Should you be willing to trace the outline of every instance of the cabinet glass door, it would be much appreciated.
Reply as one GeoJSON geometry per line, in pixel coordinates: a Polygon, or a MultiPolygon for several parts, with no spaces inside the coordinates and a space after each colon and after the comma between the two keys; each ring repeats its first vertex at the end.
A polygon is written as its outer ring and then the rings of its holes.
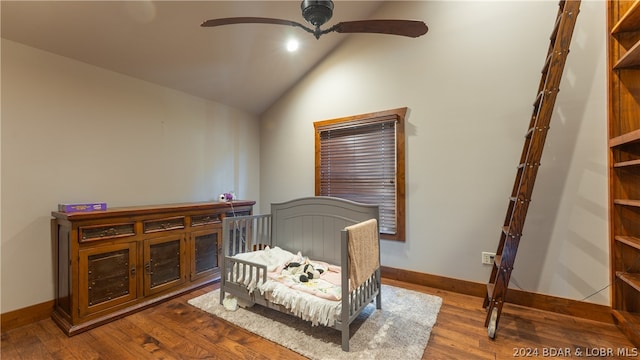
{"type": "Polygon", "coordinates": [[[107,245],[79,251],[79,278],[80,292],[79,296],[80,314],[82,316],[133,300],[137,298],[136,285],[136,242],[120,244],[107,245]]]}
{"type": "Polygon", "coordinates": [[[221,228],[191,232],[191,257],[193,260],[191,263],[191,281],[195,280],[199,278],[210,276],[219,276],[219,268],[221,261],[220,257],[221,241],[221,228]]]}
{"type": "Polygon", "coordinates": [[[153,294],[178,285],[183,284],[186,280],[186,254],[184,236],[181,235],[150,239],[145,241],[144,260],[145,285],[144,287],[145,295],[153,294]]]}

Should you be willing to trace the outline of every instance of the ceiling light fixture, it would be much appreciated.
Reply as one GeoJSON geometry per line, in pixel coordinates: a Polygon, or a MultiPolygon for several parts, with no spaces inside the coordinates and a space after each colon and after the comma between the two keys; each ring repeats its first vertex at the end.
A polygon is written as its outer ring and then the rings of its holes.
{"type": "Polygon", "coordinates": [[[296,39],[291,39],[287,42],[286,47],[287,51],[292,52],[293,52],[297,51],[299,47],[299,43],[298,42],[296,39]]]}

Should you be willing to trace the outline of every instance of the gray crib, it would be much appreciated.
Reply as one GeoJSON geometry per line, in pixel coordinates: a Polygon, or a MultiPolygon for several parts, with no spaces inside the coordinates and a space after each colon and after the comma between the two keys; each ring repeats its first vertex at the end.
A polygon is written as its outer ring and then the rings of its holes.
{"type": "MultiPolygon", "coordinates": [[[[358,203],[338,198],[318,196],[301,198],[271,205],[271,214],[233,217],[226,217],[223,222],[223,248],[222,271],[220,290],[222,304],[226,292],[250,304],[258,304],[280,311],[289,312],[284,307],[270,302],[257,291],[249,292],[244,282],[233,281],[237,278],[233,273],[237,268],[243,267],[246,274],[258,274],[262,281],[267,281],[266,266],[233,258],[237,253],[259,250],[267,246],[273,247],[277,246],[294,253],[300,252],[311,259],[341,266],[342,282],[342,302],[340,318],[333,327],[342,332],[342,350],[349,351],[349,325],[375,297],[377,310],[381,308],[381,278],[379,266],[362,285],[349,291],[349,275],[350,257],[348,252],[349,237],[345,227],[367,220],[379,218],[378,206],[358,203]]],[[[380,255],[378,250],[378,264],[380,255]]]]}

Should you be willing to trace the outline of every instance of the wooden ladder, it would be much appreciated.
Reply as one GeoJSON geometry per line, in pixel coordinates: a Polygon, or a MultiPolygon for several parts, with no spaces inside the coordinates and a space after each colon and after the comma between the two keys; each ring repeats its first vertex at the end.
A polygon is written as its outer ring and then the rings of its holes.
{"type": "Polygon", "coordinates": [[[533,105],[533,112],[526,135],[523,149],[501,234],[499,243],[483,306],[487,311],[485,325],[488,329],[488,334],[490,338],[494,339],[500,317],[523,228],[542,154],[560,83],[580,4],[580,0],[567,0],[559,2],[559,9],[554,27],[550,37],[550,44],[536,98],[533,105]]]}

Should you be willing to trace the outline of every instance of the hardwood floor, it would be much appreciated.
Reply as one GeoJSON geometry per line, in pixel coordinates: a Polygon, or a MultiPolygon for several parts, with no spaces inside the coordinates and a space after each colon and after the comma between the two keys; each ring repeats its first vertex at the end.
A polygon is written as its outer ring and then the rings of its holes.
{"type": "MultiPolygon", "coordinates": [[[[218,285],[211,285],[102,326],[69,338],[49,319],[2,333],[0,353],[2,359],[235,359],[305,359],[300,355],[209,315],[187,304],[187,300],[214,289],[218,285]]],[[[587,357],[594,359],[626,359],[638,357],[637,350],[614,325],[606,324],[508,304],[504,308],[496,339],[490,340],[483,325],[485,316],[481,298],[391,280],[383,279],[383,283],[406,288],[443,297],[443,304],[422,359],[511,359],[517,357],[539,357],[564,358],[587,357]]]]}

